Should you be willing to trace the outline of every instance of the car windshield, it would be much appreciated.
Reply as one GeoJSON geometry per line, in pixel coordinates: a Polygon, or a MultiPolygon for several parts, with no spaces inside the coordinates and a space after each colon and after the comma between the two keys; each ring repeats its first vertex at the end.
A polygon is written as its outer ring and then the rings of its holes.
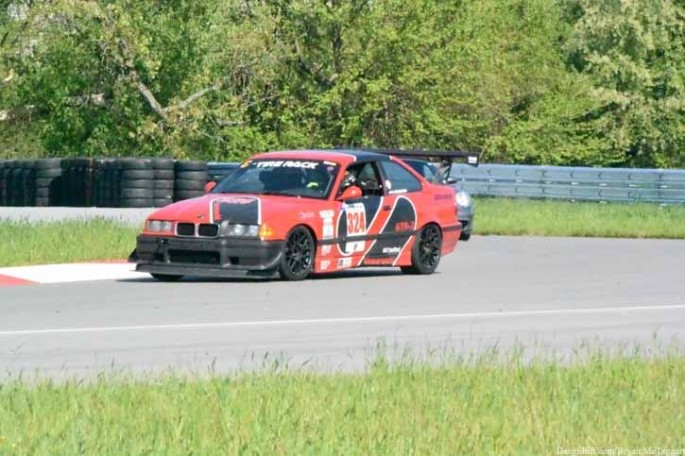
{"type": "Polygon", "coordinates": [[[269,195],[278,195],[322,199],[326,199],[331,191],[340,167],[336,162],[314,160],[294,159],[263,159],[261,160],[249,160],[243,163],[240,168],[216,186],[212,193],[243,193],[269,195]]]}

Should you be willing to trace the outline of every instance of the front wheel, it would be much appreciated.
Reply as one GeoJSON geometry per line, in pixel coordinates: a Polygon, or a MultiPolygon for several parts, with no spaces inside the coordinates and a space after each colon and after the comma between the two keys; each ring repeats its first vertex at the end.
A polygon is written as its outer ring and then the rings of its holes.
{"type": "Polygon", "coordinates": [[[438,226],[434,224],[429,224],[424,227],[416,236],[412,250],[412,265],[400,267],[403,272],[409,274],[432,274],[437,268],[441,259],[442,245],[442,235],[438,226]]]}
{"type": "Polygon", "coordinates": [[[150,273],[151,276],[155,279],[159,281],[166,282],[175,282],[180,280],[183,276],[181,275],[159,274],[157,273],[150,273]]]}
{"type": "Polygon", "coordinates": [[[282,278],[291,281],[306,279],[313,270],[315,245],[314,240],[309,230],[302,226],[292,229],[285,242],[284,251],[279,266],[279,271],[282,278]]]}

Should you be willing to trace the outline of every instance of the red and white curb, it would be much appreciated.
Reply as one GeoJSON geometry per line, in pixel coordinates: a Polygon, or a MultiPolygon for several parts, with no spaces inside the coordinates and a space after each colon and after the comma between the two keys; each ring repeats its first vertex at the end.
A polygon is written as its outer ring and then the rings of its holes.
{"type": "Polygon", "coordinates": [[[0,268],[0,287],[4,286],[38,284],[47,284],[80,282],[104,280],[139,279],[146,275],[135,272],[135,263],[110,262],[108,263],[79,263],[10,267],[0,268]]]}

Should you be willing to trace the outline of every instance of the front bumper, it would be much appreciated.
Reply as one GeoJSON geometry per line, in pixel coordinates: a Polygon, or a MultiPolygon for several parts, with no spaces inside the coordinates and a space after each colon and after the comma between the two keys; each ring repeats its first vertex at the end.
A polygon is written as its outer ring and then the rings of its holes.
{"type": "Polygon", "coordinates": [[[473,204],[466,207],[458,206],[458,218],[462,224],[462,236],[470,236],[473,230],[473,224],[475,212],[474,209],[473,204]]]}
{"type": "Polygon", "coordinates": [[[184,238],[161,236],[139,235],[137,239],[136,256],[136,271],[172,275],[186,275],[210,277],[230,277],[250,275],[257,276],[269,276],[273,275],[281,258],[283,247],[283,241],[266,241],[250,238],[184,238]]]}

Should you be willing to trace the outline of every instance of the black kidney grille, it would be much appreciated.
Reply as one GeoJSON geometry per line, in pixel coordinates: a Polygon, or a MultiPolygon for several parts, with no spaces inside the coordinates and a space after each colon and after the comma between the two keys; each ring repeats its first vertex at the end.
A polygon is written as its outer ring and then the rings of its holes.
{"type": "Polygon", "coordinates": [[[182,236],[194,236],[195,234],[195,225],[192,223],[178,223],[177,226],[176,231],[177,235],[182,236]]]}
{"type": "Polygon", "coordinates": [[[218,228],[219,228],[217,224],[200,224],[198,228],[198,236],[203,237],[216,237],[218,233],[218,228]]]}

